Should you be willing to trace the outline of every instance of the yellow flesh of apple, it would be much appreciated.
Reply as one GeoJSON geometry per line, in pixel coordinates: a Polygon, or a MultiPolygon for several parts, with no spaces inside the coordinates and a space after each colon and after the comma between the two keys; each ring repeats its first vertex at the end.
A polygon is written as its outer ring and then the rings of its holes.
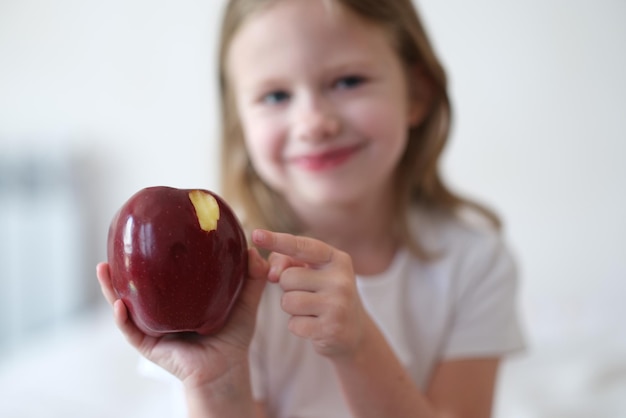
{"type": "Polygon", "coordinates": [[[215,197],[210,194],[200,190],[194,190],[189,193],[189,197],[195,209],[196,213],[201,229],[208,232],[216,229],[220,214],[219,206],[215,197]]]}

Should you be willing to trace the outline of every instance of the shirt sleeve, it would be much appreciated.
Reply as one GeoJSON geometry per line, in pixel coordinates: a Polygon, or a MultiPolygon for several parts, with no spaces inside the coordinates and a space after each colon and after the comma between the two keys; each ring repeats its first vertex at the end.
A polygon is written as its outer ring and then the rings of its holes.
{"type": "Polygon", "coordinates": [[[265,367],[266,362],[263,357],[264,349],[264,340],[263,336],[266,331],[263,325],[268,323],[267,315],[268,295],[266,290],[260,302],[257,314],[256,329],[250,346],[249,353],[250,380],[253,397],[255,401],[264,401],[267,397],[267,389],[265,367]]]}
{"type": "Polygon", "coordinates": [[[518,285],[518,276],[514,259],[498,233],[480,237],[479,242],[474,242],[463,258],[458,273],[462,277],[454,295],[454,312],[451,318],[448,337],[443,352],[443,358],[448,359],[470,357],[499,356],[523,349],[524,345],[517,305],[518,285]]]}
{"type": "Polygon", "coordinates": [[[254,341],[253,344],[250,348],[249,354],[250,370],[250,379],[253,397],[255,401],[263,401],[266,397],[262,364],[261,355],[257,345],[254,341]]]}

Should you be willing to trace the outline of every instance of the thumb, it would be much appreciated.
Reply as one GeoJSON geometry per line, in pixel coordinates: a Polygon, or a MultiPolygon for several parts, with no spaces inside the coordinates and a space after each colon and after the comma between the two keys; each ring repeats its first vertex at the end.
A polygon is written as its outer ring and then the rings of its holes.
{"type": "Polygon", "coordinates": [[[250,248],[248,251],[248,276],[244,285],[241,296],[242,302],[251,313],[255,316],[264,289],[267,282],[267,276],[269,269],[268,263],[263,259],[255,248],[250,248]]]}

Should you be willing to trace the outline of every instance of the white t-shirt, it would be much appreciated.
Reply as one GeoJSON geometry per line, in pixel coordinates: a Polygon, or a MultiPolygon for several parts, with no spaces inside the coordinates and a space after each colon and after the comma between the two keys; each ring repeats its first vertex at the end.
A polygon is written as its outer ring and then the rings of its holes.
{"type": "MultiPolygon", "coordinates": [[[[422,261],[405,249],[398,251],[388,269],[380,275],[357,278],[357,285],[364,305],[385,336],[401,362],[419,387],[426,388],[435,365],[441,360],[487,356],[500,356],[522,348],[523,344],[516,308],[517,277],[514,262],[499,233],[484,225],[416,211],[412,221],[420,243],[428,251],[440,256],[429,262],[422,261]]],[[[255,398],[266,403],[269,416],[280,418],[351,417],[329,360],[316,353],[308,341],[291,335],[287,327],[289,316],[280,309],[281,290],[279,286],[269,284],[261,301],[256,332],[250,352],[252,384],[255,398]]]]}

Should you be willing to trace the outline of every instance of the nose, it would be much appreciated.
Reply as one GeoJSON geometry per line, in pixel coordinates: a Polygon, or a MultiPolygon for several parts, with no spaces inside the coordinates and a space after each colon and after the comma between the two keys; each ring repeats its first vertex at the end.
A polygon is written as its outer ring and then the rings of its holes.
{"type": "Polygon", "coordinates": [[[295,137],[300,140],[315,142],[325,141],[337,136],[340,130],[340,123],[339,118],[332,104],[322,98],[316,97],[312,97],[302,101],[298,107],[294,119],[294,123],[295,137]]]}

